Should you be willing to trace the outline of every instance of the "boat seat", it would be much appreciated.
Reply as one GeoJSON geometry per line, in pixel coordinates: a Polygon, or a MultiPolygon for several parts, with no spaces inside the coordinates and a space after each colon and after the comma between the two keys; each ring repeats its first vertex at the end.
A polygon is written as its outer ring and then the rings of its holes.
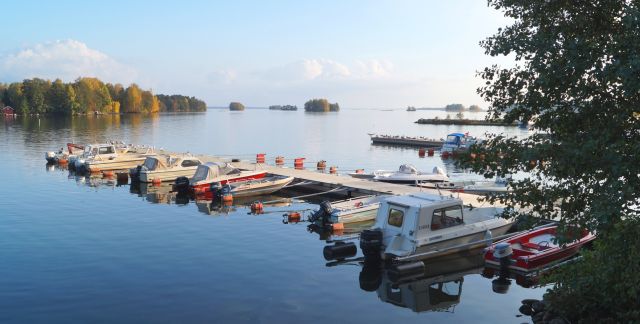
{"type": "Polygon", "coordinates": [[[530,249],[542,251],[547,249],[551,247],[547,244],[541,244],[530,242],[525,242],[523,243],[519,243],[524,247],[530,249]]]}

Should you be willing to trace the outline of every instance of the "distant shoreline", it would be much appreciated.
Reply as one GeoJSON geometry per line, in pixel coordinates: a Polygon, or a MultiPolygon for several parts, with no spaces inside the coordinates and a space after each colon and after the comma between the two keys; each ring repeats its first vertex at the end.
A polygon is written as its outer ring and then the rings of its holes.
{"type": "Polygon", "coordinates": [[[421,118],[414,123],[419,124],[442,125],[462,125],[485,126],[516,126],[519,124],[515,122],[511,123],[507,123],[503,121],[492,121],[482,120],[460,119],[427,119],[421,118]]]}

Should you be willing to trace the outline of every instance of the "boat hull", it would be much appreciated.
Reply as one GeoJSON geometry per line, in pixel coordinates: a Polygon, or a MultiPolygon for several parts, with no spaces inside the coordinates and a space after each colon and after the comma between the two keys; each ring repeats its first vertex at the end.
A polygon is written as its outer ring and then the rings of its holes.
{"type": "MultiPolygon", "coordinates": [[[[485,241],[486,237],[486,230],[483,230],[463,236],[448,240],[421,246],[416,248],[416,254],[425,253],[429,253],[429,255],[422,259],[427,259],[461,252],[481,247],[485,247],[489,244],[485,241]],[[459,248],[451,249],[451,247],[465,244],[470,244],[459,248]],[[469,243],[478,242],[475,244],[471,244],[469,243]]],[[[495,228],[489,229],[493,238],[499,236],[506,234],[513,224],[509,222],[501,226],[495,228]]]]}
{"type": "Polygon", "coordinates": [[[84,164],[85,168],[90,172],[108,171],[129,169],[135,167],[140,164],[143,163],[146,157],[142,157],[138,158],[135,158],[123,160],[93,161],[86,161],[84,164]]]}
{"type": "Polygon", "coordinates": [[[216,179],[205,181],[201,181],[195,184],[190,185],[189,189],[191,193],[195,194],[204,199],[210,200],[214,197],[211,191],[211,184],[215,182],[219,182],[222,186],[235,183],[261,179],[265,177],[267,173],[265,172],[261,172],[239,177],[222,179],[216,179]]]}
{"type": "Polygon", "coordinates": [[[155,171],[140,171],[138,175],[139,181],[147,183],[148,182],[152,182],[156,179],[159,179],[159,181],[175,181],[179,177],[183,176],[188,177],[192,177],[196,170],[195,166],[194,168],[190,169],[169,170],[155,171]]]}

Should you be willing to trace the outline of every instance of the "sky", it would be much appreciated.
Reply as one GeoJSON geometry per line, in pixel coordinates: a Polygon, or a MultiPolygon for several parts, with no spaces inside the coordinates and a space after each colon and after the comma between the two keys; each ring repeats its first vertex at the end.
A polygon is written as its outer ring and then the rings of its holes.
{"type": "Polygon", "coordinates": [[[189,95],[205,100],[209,106],[225,106],[232,101],[239,101],[250,107],[291,104],[301,105],[310,98],[326,98],[344,108],[373,108],[440,107],[451,103],[487,105],[475,92],[483,82],[475,73],[492,64],[510,64],[507,58],[493,58],[484,54],[479,42],[511,22],[483,0],[309,1],[123,1],[40,1],[22,0],[3,3],[4,14],[0,31],[0,82],[12,82],[34,77],[72,81],[81,76],[97,77],[104,81],[127,85],[133,82],[156,93],[189,95]]]}

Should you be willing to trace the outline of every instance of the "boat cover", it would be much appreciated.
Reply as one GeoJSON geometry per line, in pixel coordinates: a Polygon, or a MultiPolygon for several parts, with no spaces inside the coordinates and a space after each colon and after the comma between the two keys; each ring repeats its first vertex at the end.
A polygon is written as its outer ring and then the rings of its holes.
{"type": "Polygon", "coordinates": [[[235,174],[240,172],[240,170],[232,166],[231,164],[223,162],[209,162],[198,166],[194,175],[192,179],[194,183],[195,182],[213,179],[223,175],[235,174]]]}

